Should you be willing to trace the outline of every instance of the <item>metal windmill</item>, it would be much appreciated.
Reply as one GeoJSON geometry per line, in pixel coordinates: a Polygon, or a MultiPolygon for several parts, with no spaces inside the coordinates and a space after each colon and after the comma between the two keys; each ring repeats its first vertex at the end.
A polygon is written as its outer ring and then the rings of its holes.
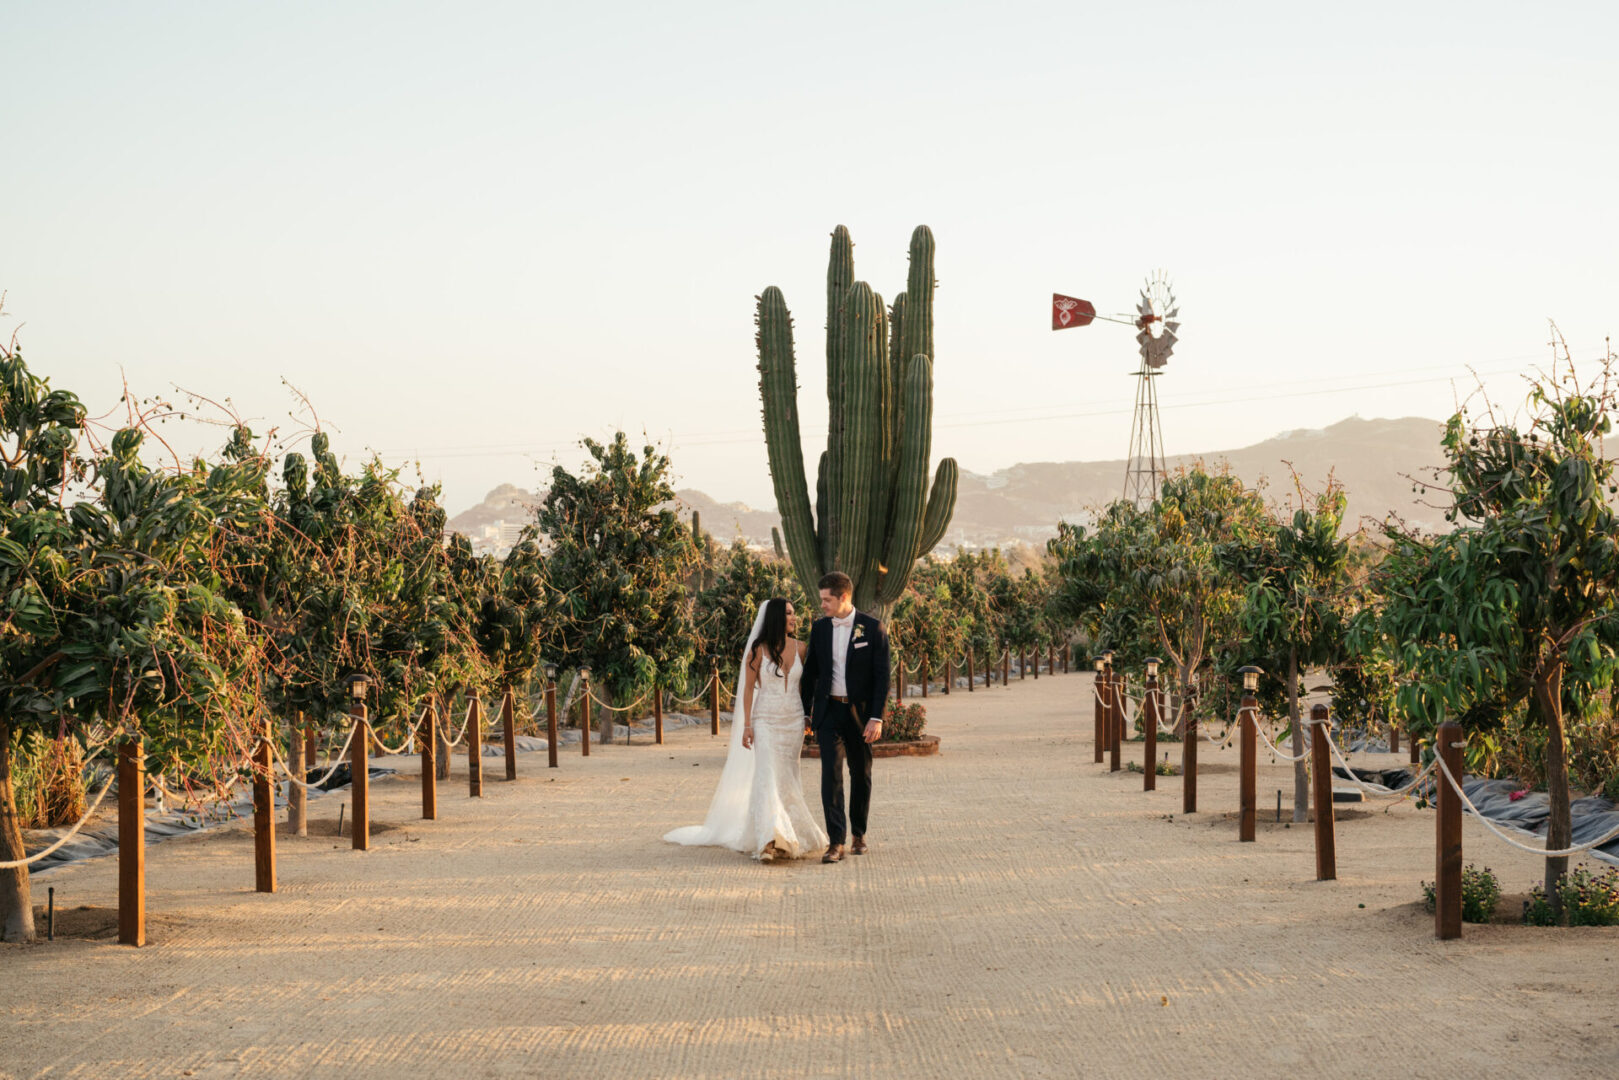
{"type": "Polygon", "coordinates": [[[1166,273],[1157,271],[1144,282],[1134,318],[1096,315],[1094,306],[1085,300],[1053,293],[1053,331],[1088,325],[1095,319],[1135,326],[1141,361],[1137,373],[1136,399],[1122,497],[1140,507],[1154,502],[1167,475],[1155,380],[1164,368],[1177,340],[1179,308],[1166,273]]]}
{"type": "Polygon", "coordinates": [[[1127,457],[1123,498],[1141,507],[1154,502],[1167,475],[1155,379],[1165,366],[1177,339],[1179,309],[1170,283],[1163,271],[1158,271],[1144,283],[1137,306],[1137,339],[1141,360],[1137,375],[1137,386],[1129,453],[1127,457]]]}

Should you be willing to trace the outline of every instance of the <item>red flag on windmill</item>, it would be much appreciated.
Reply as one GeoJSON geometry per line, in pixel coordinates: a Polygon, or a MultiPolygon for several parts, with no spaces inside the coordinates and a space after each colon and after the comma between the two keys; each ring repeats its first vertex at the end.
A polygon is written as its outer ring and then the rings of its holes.
{"type": "Polygon", "coordinates": [[[1052,330],[1058,330],[1089,325],[1096,316],[1094,305],[1085,300],[1054,293],[1052,303],[1052,330]]]}

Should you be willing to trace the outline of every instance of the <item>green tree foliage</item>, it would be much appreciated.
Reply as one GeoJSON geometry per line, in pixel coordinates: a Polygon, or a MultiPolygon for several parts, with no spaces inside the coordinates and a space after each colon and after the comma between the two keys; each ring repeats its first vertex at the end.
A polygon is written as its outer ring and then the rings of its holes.
{"type": "Polygon", "coordinates": [[[916,569],[905,591],[895,605],[888,626],[892,650],[904,672],[920,672],[924,659],[930,676],[944,679],[949,665],[965,652],[971,615],[956,608],[947,564],[929,555],[916,569]]]}
{"type": "MultiPolygon", "coordinates": [[[[0,629],[0,862],[22,859],[24,851],[13,780],[15,756],[29,732],[57,734],[55,715],[61,703],[54,680],[62,659],[61,642],[77,557],[77,532],[62,505],[67,485],[82,473],[75,451],[86,411],[75,395],[50,388],[49,383],[29,370],[18,349],[0,348],[0,503],[0,596],[4,597],[0,629]]],[[[0,940],[31,940],[34,929],[27,867],[0,870],[0,940]]]]}
{"type": "MultiPolygon", "coordinates": [[[[1435,537],[1390,529],[1391,551],[1381,570],[1387,599],[1378,619],[1359,627],[1362,646],[1379,646],[1394,658],[1405,680],[1396,702],[1409,727],[1427,731],[1449,716],[1473,732],[1497,730],[1518,702],[1526,706],[1528,720],[1545,731],[1545,771],[1550,801],[1548,850],[1570,847],[1571,832],[1566,723],[1601,708],[1616,671],[1615,599],[1619,584],[1619,522],[1609,498],[1615,491],[1613,468],[1601,451],[1614,402],[1606,368],[1599,388],[1582,390],[1572,379],[1538,381],[1528,398],[1532,414],[1526,431],[1494,419],[1475,427],[1464,409],[1448,421],[1443,439],[1454,531],[1435,537]]],[[[1550,893],[1567,868],[1567,858],[1547,858],[1546,877],[1550,893]]]]}
{"type": "MultiPolygon", "coordinates": [[[[668,504],[674,499],[668,458],[647,445],[638,460],[621,431],[610,444],[582,441],[592,460],[579,477],[558,466],[553,471],[551,488],[537,515],[538,526],[552,545],[547,560],[551,582],[559,595],[551,637],[560,660],[573,668],[590,667],[594,684],[628,702],[652,690],[656,682],[669,687],[684,684],[695,647],[686,581],[692,569],[694,548],[689,533],[668,504]]],[[[611,738],[611,717],[603,710],[603,741],[611,738]]]]}
{"type": "MultiPolygon", "coordinates": [[[[1300,673],[1304,666],[1333,667],[1343,654],[1344,609],[1349,582],[1348,541],[1339,536],[1346,502],[1341,486],[1331,481],[1310,508],[1300,507],[1289,517],[1261,522],[1256,535],[1225,546],[1221,555],[1234,577],[1247,583],[1240,619],[1243,641],[1227,662],[1233,668],[1252,663],[1264,668],[1272,681],[1280,680],[1293,737],[1292,754],[1302,756],[1305,751],[1305,732],[1300,720],[1300,673]]],[[[1302,760],[1294,762],[1295,795],[1294,822],[1309,820],[1308,763],[1302,760]]]]}
{"type": "Polygon", "coordinates": [[[759,557],[739,537],[714,564],[710,585],[696,594],[694,607],[695,651],[694,677],[700,684],[717,668],[724,683],[733,680],[760,604],[776,596],[791,601],[799,618],[798,637],[806,640],[810,626],[820,613],[818,601],[806,596],[790,562],[759,557]]]}

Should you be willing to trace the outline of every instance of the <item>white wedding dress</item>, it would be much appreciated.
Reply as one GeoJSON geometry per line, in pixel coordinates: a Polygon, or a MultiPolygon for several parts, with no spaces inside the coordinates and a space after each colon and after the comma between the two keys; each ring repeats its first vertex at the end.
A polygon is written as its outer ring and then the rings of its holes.
{"type": "Polygon", "coordinates": [[[733,718],[733,735],[728,758],[704,825],[675,829],[664,836],[665,841],[687,845],[722,846],[758,857],[773,840],[777,857],[796,858],[824,851],[830,839],[804,797],[799,765],[803,742],[804,712],[799,690],[802,662],[790,653],[783,660],[790,666],[785,674],[761,649],[760,677],[750,713],[754,737],[752,749],[741,747],[742,713],[739,707],[733,718]]]}

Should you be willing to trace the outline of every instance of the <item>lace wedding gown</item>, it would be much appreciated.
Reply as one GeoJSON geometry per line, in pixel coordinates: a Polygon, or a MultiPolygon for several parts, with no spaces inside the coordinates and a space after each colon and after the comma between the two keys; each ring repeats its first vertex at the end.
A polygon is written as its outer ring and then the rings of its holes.
{"type": "MultiPolygon", "coordinates": [[[[684,844],[723,846],[758,857],[773,840],[778,857],[795,858],[820,852],[828,845],[828,836],[804,797],[799,765],[803,739],[803,709],[799,687],[802,662],[794,657],[785,675],[761,649],[760,676],[750,715],[755,740],[751,751],[741,747],[738,732],[705,825],[677,829],[664,836],[667,841],[684,844]],[[751,767],[751,780],[744,788],[738,771],[751,767]]],[[[741,723],[741,709],[737,711],[732,723],[741,723]]]]}

